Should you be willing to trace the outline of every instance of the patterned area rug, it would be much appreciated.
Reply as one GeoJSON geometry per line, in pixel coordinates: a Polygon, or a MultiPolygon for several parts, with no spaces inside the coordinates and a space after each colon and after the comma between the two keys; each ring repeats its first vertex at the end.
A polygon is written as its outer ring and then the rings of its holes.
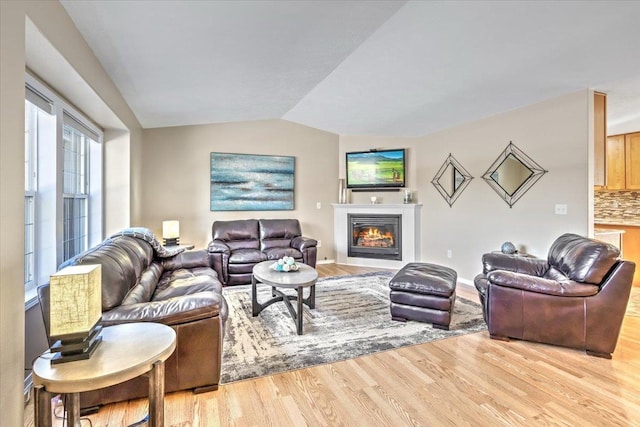
{"type": "MultiPolygon", "coordinates": [[[[417,322],[399,322],[391,320],[389,309],[389,292],[388,283],[393,275],[390,271],[321,279],[316,284],[316,309],[310,310],[304,306],[304,336],[297,335],[294,322],[284,304],[279,302],[271,305],[254,318],[251,314],[251,285],[246,285],[224,288],[224,295],[229,305],[229,315],[224,343],[221,384],[352,358],[385,350],[476,332],[486,329],[479,304],[457,297],[450,331],[435,329],[429,324],[417,322]]],[[[263,302],[270,298],[270,287],[258,284],[258,301],[263,302]]]]}

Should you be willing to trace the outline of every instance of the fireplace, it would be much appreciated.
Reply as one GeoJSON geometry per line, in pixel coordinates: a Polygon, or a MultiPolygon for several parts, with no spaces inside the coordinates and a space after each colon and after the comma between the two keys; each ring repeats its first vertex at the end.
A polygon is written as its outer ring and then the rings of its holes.
{"type": "Polygon", "coordinates": [[[348,257],[371,258],[389,260],[402,260],[401,251],[402,246],[401,239],[401,215],[371,214],[348,214],[349,231],[348,242],[348,257]]]}

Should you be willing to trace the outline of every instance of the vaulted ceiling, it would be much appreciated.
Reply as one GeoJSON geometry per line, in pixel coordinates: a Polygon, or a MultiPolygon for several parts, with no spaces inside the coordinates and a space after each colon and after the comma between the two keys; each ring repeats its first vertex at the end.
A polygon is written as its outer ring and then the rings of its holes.
{"type": "Polygon", "coordinates": [[[609,122],[623,127],[640,125],[640,1],[585,1],[557,2],[501,1],[80,1],[61,0],[63,5],[144,128],[280,118],[340,134],[359,135],[420,136],[588,87],[609,93],[609,122]]]}

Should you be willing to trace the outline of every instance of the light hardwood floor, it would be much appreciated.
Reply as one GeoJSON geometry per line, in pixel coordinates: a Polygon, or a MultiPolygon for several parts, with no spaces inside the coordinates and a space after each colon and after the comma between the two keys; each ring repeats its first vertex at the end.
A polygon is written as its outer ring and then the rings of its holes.
{"type": "MultiPolygon", "coordinates": [[[[640,426],[640,317],[627,316],[612,360],[591,357],[580,351],[521,341],[502,342],[489,339],[487,331],[384,352],[355,359],[220,386],[218,391],[195,395],[190,392],[168,394],[165,401],[166,425],[174,427],[235,426],[518,426],[545,425],[576,426],[640,426]]],[[[90,417],[93,426],[124,426],[139,420],[146,412],[148,401],[141,399],[106,406],[90,417]]],[[[321,277],[375,271],[375,269],[332,265],[318,265],[321,277]]],[[[458,285],[458,295],[478,301],[473,287],[458,285]]],[[[33,409],[30,403],[25,409],[25,426],[33,426],[33,409]]]]}

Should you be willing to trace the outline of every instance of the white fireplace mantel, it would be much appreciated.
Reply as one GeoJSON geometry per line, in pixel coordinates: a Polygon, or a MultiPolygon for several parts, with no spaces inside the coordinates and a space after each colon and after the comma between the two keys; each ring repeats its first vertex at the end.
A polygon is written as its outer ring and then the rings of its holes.
{"type": "Polygon", "coordinates": [[[399,269],[407,263],[420,261],[420,211],[423,204],[340,204],[334,203],[334,240],[336,247],[336,260],[338,264],[392,268],[399,269]],[[378,214],[401,215],[402,219],[402,261],[348,257],[348,218],[348,214],[378,214]]]}

